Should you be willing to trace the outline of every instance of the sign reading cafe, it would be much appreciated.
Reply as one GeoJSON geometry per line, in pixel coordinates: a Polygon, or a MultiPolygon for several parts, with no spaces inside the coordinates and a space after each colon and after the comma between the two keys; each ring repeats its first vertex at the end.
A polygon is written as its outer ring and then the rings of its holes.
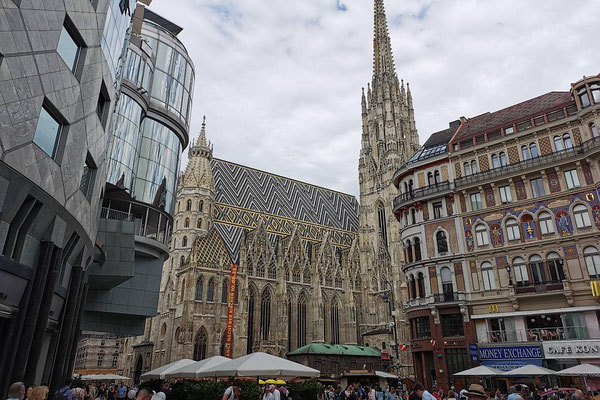
{"type": "Polygon", "coordinates": [[[543,347],[546,360],[547,359],[566,359],[575,358],[579,359],[584,358],[600,358],[600,340],[579,340],[575,341],[565,341],[543,342],[543,347]]]}

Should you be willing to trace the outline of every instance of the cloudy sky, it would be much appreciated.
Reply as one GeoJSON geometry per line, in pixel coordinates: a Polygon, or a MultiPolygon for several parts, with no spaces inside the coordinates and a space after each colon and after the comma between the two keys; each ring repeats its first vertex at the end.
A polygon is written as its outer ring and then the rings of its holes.
{"type": "MultiPolygon", "coordinates": [[[[203,115],[207,115],[207,131],[217,157],[352,194],[358,195],[358,159],[360,147],[360,92],[372,76],[373,0],[154,0],[151,9],[185,28],[180,36],[195,62],[196,80],[191,136],[198,136],[203,115]]],[[[499,109],[552,90],[569,90],[569,84],[584,76],[600,73],[600,53],[598,46],[600,0],[506,0],[496,1],[454,0],[385,0],[398,76],[409,82],[413,93],[417,124],[422,144],[432,132],[446,128],[449,121],[499,109]]]]}

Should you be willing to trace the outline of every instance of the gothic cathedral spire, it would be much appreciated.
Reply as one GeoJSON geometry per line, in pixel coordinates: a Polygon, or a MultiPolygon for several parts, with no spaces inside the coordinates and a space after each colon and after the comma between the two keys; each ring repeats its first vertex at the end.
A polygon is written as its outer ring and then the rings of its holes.
{"type": "Polygon", "coordinates": [[[419,141],[414,119],[414,113],[410,91],[405,90],[404,83],[399,81],[395,69],[386,15],[383,0],[374,0],[373,77],[366,96],[363,94],[361,99],[363,124],[362,129],[362,146],[360,164],[360,170],[361,192],[365,190],[374,191],[372,185],[363,186],[363,182],[370,180],[372,184],[385,185],[383,176],[392,170],[396,170],[408,160],[419,148],[419,141]]]}

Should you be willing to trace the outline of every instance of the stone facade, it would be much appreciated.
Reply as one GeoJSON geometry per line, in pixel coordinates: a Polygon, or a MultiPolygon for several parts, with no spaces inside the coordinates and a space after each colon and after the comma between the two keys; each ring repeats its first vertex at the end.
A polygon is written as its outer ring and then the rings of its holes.
{"type": "Polygon", "coordinates": [[[81,337],[79,342],[75,358],[74,369],[74,373],[79,375],[100,374],[116,374],[119,354],[123,341],[116,336],[108,334],[86,334],[81,337]]]}
{"type": "MultiPolygon", "coordinates": [[[[375,2],[375,58],[373,80],[362,100],[363,128],[359,170],[361,205],[351,196],[213,158],[212,147],[207,141],[204,125],[199,139],[189,150],[190,161],[179,182],[170,260],[165,264],[158,316],[147,321],[146,334],[128,341],[122,357],[121,371],[134,377],[148,370],[181,358],[200,359],[224,353],[228,300],[226,295],[232,263],[239,265],[239,283],[234,318],[233,357],[256,351],[264,351],[281,356],[292,350],[312,342],[358,344],[383,349],[393,349],[394,331],[391,327],[390,307],[396,316],[403,298],[404,280],[399,280],[402,243],[393,222],[391,202],[396,193],[391,186],[394,172],[419,148],[410,90],[400,83],[394,70],[383,2],[379,0],[375,2]],[[147,356],[151,349],[151,363],[147,356]]],[[[400,343],[406,339],[403,324],[398,330],[400,343]]],[[[406,364],[408,359],[395,360],[394,364],[406,364]]]]}
{"type": "MultiPolygon", "coordinates": [[[[410,300],[403,307],[412,331],[411,350],[414,360],[416,378],[430,385],[436,383],[444,389],[465,383],[452,378],[453,373],[481,363],[507,370],[530,362],[557,370],[582,362],[576,356],[560,357],[542,350],[559,346],[566,341],[594,346],[600,344],[600,306],[590,290],[590,281],[600,279],[598,182],[599,142],[600,76],[586,78],[572,85],[570,92],[551,92],[501,110],[458,121],[450,135],[445,135],[441,152],[435,157],[412,160],[397,171],[395,184],[400,194],[393,203],[405,244],[405,270],[410,300]],[[538,356],[528,359],[493,358],[489,348],[528,349],[538,356]],[[444,164],[456,173],[447,182],[435,180],[436,170],[444,164]],[[431,219],[431,208],[439,201],[446,202],[447,213],[431,219]],[[415,175],[432,173],[433,182],[412,187],[415,175]],[[447,233],[448,254],[440,254],[439,229],[447,233]],[[447,269],[445,279],[440,264],[447,269]]],[[[433,145],[426,143],[421,153],[432,153],[433,145]]]]}

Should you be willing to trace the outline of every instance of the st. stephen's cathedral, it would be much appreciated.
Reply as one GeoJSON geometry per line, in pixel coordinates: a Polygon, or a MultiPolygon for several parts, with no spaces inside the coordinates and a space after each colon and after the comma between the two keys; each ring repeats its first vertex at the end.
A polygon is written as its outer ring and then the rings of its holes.
{"type": "MultiPolygon", "coordinates": [[[[362,94],[362,146],[359,165],[360,205],[353,196],[213,157],[213,149],[207,138],[205,123],[199,138],[189,149],[189,163],[179,182],[170,255],[163,269],[158,315],[147,321],[145,335],[127,340],[124,370],[139,373],[182,358],[200,359],[224,353],[229,280],[232,264],[239,265],[233,329],[233,358],[259,350],[284,357],[287,352],[314,342],[370,346],[385,350],[395,342],[390,323],[390,287],[394,288],[395,308],[400,310],[404,289],[401,268],[402,246],[391,205],[397,194],[392,182],[393,175],[419,148],[410,88],[399,81],[395,71],[383,0],[375,0],[373,81],[362,94]]],[[[398,323],[399,342],[405,339],[403,325],[398,323]]]]}

